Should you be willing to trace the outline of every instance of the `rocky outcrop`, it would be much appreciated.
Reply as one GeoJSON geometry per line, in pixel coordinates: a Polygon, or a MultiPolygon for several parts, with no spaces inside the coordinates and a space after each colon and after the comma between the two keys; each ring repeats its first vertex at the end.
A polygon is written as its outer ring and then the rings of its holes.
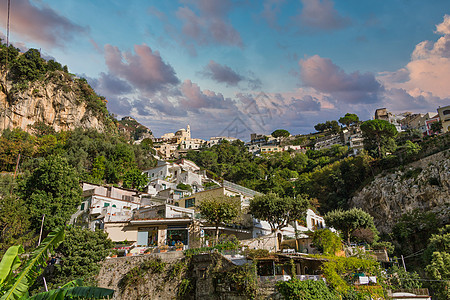
{"type": "Polygon", "coordinates": [[[399,168],[393,173],[383,173],[377,176],[370,184],[366,186],[351,199],[350,206],[358,207],[368,212],[374,217],[375,224],[380,231],[386,233],[390,232],[394,224],[398,221],[402,214],[417,209],[434,212],[441,218],[444,223],[448,223],[450,214],[450,150],[446,150],[399,168]]]}
{"type": "MultiPolygon", "coordinates": [[[[90,90],[95,94],[86,82],[80,82],[80,80],[70,74],[59,71],[55,71],[43,80],[31,82],[20,85],[9,80],[2,74],[0,81],[0,130],[15,128],[20,128],[25,131],[31,131],[30,126],[37,122],[41,122],[52,127],[57,131],[64,130],[71,130],[78,127],[87,128],[92,128],[102,132],[107,128],[105,115],[94,109],[95,105],[86,100],[96,101],[102,101],[94,97],[86,97],[86,90],[90,90]],[[83,85],[88,86],[83,92],[83,85]]],[[[101,107],[101,102],[96,105],[101,107]]]]}

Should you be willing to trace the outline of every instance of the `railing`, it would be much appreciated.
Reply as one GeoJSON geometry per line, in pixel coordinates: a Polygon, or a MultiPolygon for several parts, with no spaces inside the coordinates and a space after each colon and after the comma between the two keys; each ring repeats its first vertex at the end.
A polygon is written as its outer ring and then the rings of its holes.
{"type": "Polygon", "coordinates": [[[319,275],[296,275],[296,278],[302,281],[309,280],[317,281],[321,280],[325,281],[325,278],[319,275]]]}
{"type": "Polygon", "coordinates": [[[429,296],[429,292],[427,288],[419,288],[415,289],[403,289],[387,290],[387,293],[389,297],[393,297],[393,294],[396,293],[408,293],[413,294],[417,296],[429,296]]]}
{"type": "MultiPolygon", "coordinates": [[[[291,280],[291,276],[289,275],[276,275],[272,276],[259,276],[259,282],[262,283],[273,283],[279,281],[287,281],[291,280]]],[[[303,281],[308,280],[312,280],[317,281],[321,280],[325,281],[325,278],[319,275],[296,275],[296,279],[303,281]]]]}

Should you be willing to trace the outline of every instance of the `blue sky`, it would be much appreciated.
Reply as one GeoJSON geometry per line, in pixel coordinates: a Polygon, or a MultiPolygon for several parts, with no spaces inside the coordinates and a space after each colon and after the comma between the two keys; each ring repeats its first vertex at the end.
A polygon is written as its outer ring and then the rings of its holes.
{"type": "MultiPolygon", "coordinates": [[[[155,136],[174,131],[190,123],[194,137],[208,138],[219,135],[229,135],[248,140],[250,132],[269,133],[278,128],[288,129],[293,134],[312,132],[316,123],[338,118],[348,112],[357,113],[361,119],[369,119],[377,107],[386,107],[395,112],[413,111],[418,112],[436,111],[437,106],[450,105],[450,1],[390,0],[341,1],[321,0],[267,0],[263,1],[197,0],[163,1],[87,1],[11,0],[11,28],[10,39],[19,49],[39,48],[45,57],[51,57],[68,66],[71,72],[86,78],[100,95],[107,97],[109,110],[120,117],[130,115],[153,130],[155,136]]],[[[5,34],[6,3],[0,6],[2,34],[5,34]]]]}

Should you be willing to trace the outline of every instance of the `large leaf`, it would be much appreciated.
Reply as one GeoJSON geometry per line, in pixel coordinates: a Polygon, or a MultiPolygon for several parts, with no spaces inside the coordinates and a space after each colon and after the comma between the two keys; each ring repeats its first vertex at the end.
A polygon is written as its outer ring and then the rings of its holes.
{"type": "Polygon", "coordinates": [[[112,296],[115,290],[110,289],[95,287],[89,287],[83,286],[83,281],[79,279],[70,282],[61,287],[61,288],[37,294],[27,299],[30,300],[59,300],[76,298],[77,299],[101,299],[108,298],[112,296]]]}
{"type": "Polygon", "coordinates": [[[12,272],[18,268],[20,266],[21,262],[19,258],[19,255],[24,252],[23,246],[19,245],[17,246],[12,246],[7,250],[2,259],[0,263],[0,286],[7,283],[13,273],[12,272]]]}
{"type": "Polygon", "coordinates": [[[44,269],[42,267],[46,265],[49,254],[64,240],[64,227],[59,227],[48,235],[43,241],[33,252],[30,259],[27,262],[23,270],[13,279],[14,281],[9,289],[0,299],[1,300],[13,300],[19,299],[27,293],[28,289],[44,269]]]}

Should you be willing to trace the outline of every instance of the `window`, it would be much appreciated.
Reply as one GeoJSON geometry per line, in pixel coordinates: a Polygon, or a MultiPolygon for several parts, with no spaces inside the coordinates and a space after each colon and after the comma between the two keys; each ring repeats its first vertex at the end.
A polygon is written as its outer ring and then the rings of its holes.
{"type": "Polygon", "coordinates": [[[116,208],[116,206],[117,205],[113,204],[112,207],[116,208]]]}
{"type": "Polygon", "coordinates": [[[106,207],[110,206],[110,203],[105,202],[104,205],[104,207],[106,207]]]}
{"type": "Polygon", "coordinates": [[[195,198],[190,198],[192,199],[186,199],[185,202],[185,207],[187,208],[195,206],[195,198]]]}
{"type": "Polygon", "coordinates": [[[443,115],[447,115],[450,114],[450,110],[444,110],[443,113],[443,115]]]}
{"type": "Polygon", "coordinates": [[[83,211],[85,207],[85,203],[83,202],[81,205],[80,210],[83,211]]]}

